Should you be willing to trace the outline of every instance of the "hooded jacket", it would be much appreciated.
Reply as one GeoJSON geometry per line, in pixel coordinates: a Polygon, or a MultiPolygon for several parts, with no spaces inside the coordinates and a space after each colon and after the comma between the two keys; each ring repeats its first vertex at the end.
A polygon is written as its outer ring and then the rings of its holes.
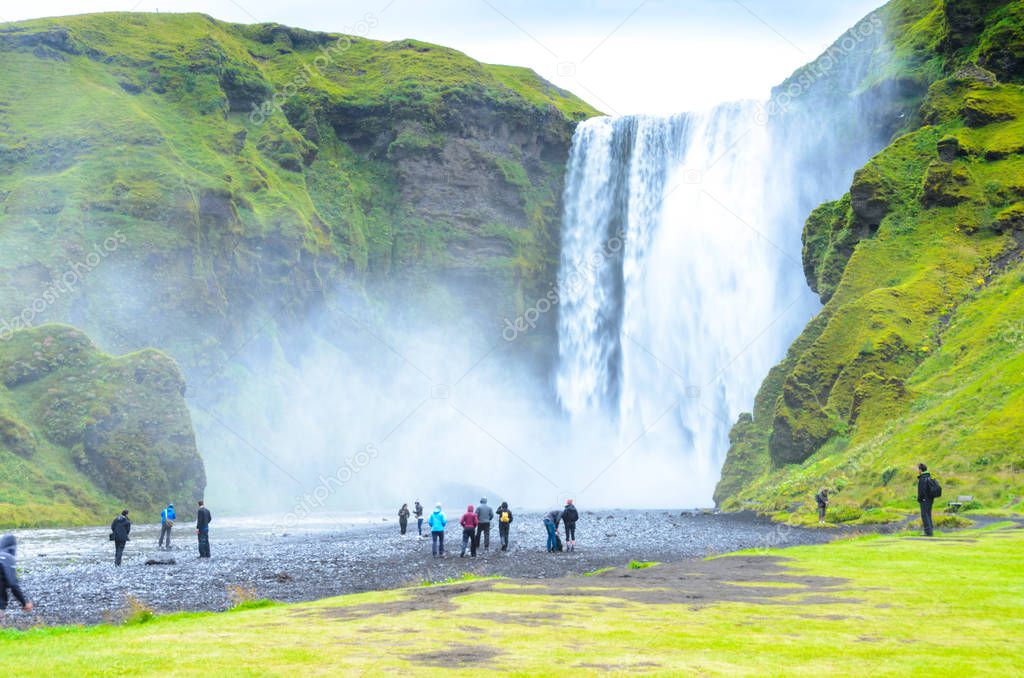
{"type": "Polygon", "coordinates": [[[169,504],[168,507],[163,510],[161,514],[161,525],[165,524],[170,521],[172,524],[175,519],[176,521],[176,515],[173,504],[169,504]]]}
{"type": "Polygon", "coordinates": [[[111,525],[111,530],[114,542],[125,542],[129,541],[129,535],[131,528],[131,521],[126,515],[118,515],[113,521],[111,525]]]}
{"type": "Polygon", "coordinates": [[[468,505],[466,513],[460,518],[460,525],[465,529],[475,529],[479,523],[478,515],[474,512],[474,508],[472,505],[468,505]]]}
{"type": "Polygon", "coordinates": [[[13,595],[24,608],[27,604],[27,600],[19,584],[15,567],[16,559],[16,538],[9,534],[0,538],[0,600],[3,604],[0,609],[6,608],[6,589],[10,589],[13,595]]]}
{"type": "Polygon", "coordinates": [[[562,519],[563,512],[560,510],[554,510],[545,515],[544,520],[552,522],[555,527],[558,527],[562,519]]]}
{"type": "Polygon", "coordinates": [[[562,520],[567,527],[572,527],[578,522],[579,516],[577,509],[573,504],[566,504],[562,512],[562,520]]]}
{"type": "Polygon", "coordinates": [[[476,514],[479,523],[484,523],[488,524],[493,520],[494,512],[492,508],[487,505],[487,499],[482,497],[480,505],[476,508],[476,514]]]}
{"type": "Polygon", "coordinates": [[[428,521],[432,532],[444,532],[447,522],[447,518],[440,508],[435,508],[428,521]]]}
{"type": "Polygon", "coordinates": [[[414,514],[417,519],[422,518],[424,511],[422,505],[417,501],[414,505],[414,514]]]}
{"type": "Polygon", "coordinates": [[[503,502],[499,507],[497,513],[497,517],[499,524],[510,525],[514,518],[507,504],[507,502],[503,502]],[[501,518],[504,513],[508,513],[508,520],[502,524],[501,518]]]}

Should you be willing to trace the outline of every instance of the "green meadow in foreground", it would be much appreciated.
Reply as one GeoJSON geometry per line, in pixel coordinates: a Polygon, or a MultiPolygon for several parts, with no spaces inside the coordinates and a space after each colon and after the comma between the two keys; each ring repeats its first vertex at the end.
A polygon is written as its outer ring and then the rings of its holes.
{"type": "Polygon", "coordinates": [[[153,618],[144,613],[122,626],[41,629],[0,632],[0,673],[7,675],[178,675],[479,674],[486,671],[527,675],[573,672],[582,675],[625,671],[658,674],[721,675],[1013,675],[1022,661],[1024,589],[1024,530],[1009,522],[934,538],[865,536],[827,545],[739,553],[710,560],[612,570],[591,576],[542,582],[487,579],[348,596],[302,605],[249,604],[224,614],[190,614],[153,618]]]}

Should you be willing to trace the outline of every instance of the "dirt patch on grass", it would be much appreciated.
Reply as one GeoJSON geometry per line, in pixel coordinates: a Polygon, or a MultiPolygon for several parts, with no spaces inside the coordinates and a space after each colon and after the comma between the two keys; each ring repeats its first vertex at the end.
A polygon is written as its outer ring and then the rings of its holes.
{"type": "Polygon", "coordinates": [[[413,663],[427,666],[443,668],[465,668],[483,666],[505,652],[490,646],[478,644],[471,645],[463,644],[450,645],[446,650],[405,655],[405,659],[413,663]]]}
{"type": "Polygon", "coordinates": [[[818,614],[800,614],[798,617],[808,619],[819,619],[831,621],[839,621],[854,618],[848,615],[828,614],[816,615],[818,614]]]}
{"type": "Polygon", "coordinates": [[[475,617],[473,618],[500,624],[512,624],[526,626],[560,625],[565,616],[559,613],[549,612],[496,612],[485,616],[475,617]]]}
{"type": "MultiPolygon", "coordinates": [[[[773,556],[731,556],[701,561],[686,561],[638,570],[618,569],[587,578],[585,585],[577,579],[560,579],[547,582],[548,593],[561,596],[596,596],[618,598],[649,604],[684,604],[697,607],[718,602],[740,602],[770,604],[859,602],[848,598],[842,599],[834,597],[848,581],[841,578],[793,573],[784,566],[786,559],[773,556]]],[[[509,593],[516,593],[515,589],[505,589],[509,593]]]]}
{"type": "Polygon", "coordinates": [[[306,606],[292,610],[291,615],[299,617],[318,617],[345,621],[380,615],[397,615],[408,612],[424,610],[443,612],[451,612],[457,609],[451,598],[457,596],[490,589],[495,581],[479,581],[462,584],[445,585],[408,589],[402,598],[382,603],[336,607],[318,606],[306,606]]]}
{"type": "MultiPolygon", "coordinates": [[[[335,607],[304,607],[290,613],[302,617],[312,616],[345,621],[381,615],[393,616],[415,611],[455,612],[457,608],[454,598],[472,593],[489,592],[513,595],[547,595],[556,598],[603,598],[600,607],[623,607],[629,602],[649,604],[684,604],[695,610],[717,602],[740,602],[764,604],[828,604],[840,602],[857,603],[857,599],[838,597],[847,579],[796,573],[785,567],[786,559],[774,556],[731,556],[709,560],[685,561],[637,570],[617,569],[592,577],[551,579],[539,585],[536,581],[490,580],[408,589],[401,598],[384,603],[335,607]]],[[[550,610],[519,613],[500,613],[487,620],[534,626],[559,622],[563,615],[550,610]]]]}
{"type": "Polygon", "coordinates": [[[607,672],[625,672],[660,668],[661,665],[653,662],[640,662],[631,664],[617,664],[583,663],[575,665],[577,669],[596,669],[607,672]]]}

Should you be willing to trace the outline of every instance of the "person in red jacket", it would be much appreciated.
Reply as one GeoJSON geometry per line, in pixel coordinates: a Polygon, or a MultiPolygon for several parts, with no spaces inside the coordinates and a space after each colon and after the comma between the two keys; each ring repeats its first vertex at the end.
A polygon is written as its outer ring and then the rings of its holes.
{"type": "Polygon", "coordinates": [[[460,557],[465,557],[467,546],[470,547],[472,557],[476,557],[477,551],[476,532],[479,522],[473,505],[468,505],[467,510],[460,520],[460,524],[463,529],[462,549],[460,557]]]}

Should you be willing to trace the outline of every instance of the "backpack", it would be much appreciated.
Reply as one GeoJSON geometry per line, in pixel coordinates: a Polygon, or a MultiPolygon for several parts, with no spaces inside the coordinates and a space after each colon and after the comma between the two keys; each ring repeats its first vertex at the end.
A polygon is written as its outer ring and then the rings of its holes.
{"type": "Polygon", "coordinates": [[[500,522],[507,524],[511,522],[510,516],[511,514],[507,511],[500,511],[500,522]]]}
{"type": "Polygon", "coordinates": [[[942,496],[942,489],[940,484],[934,477],[929,477],[928,484],[928,492],[929,496],[933,499],[938,498],[942,496]]]}

